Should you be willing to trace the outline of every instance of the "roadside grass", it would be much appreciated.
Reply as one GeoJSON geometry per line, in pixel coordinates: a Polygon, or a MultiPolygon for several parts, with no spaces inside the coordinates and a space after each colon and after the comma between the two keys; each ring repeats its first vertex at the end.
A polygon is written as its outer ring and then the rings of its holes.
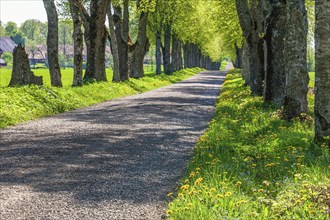
{"type": "MultiPolygon", "coordinates": [[[[36,71],[36,75],[44,75],[45,86],[34,86],[36,85],[17,87],[3,87],[8,84],[10,79],[10,72],[8,71],[7,75],[2,72],[0,74],[2,88],[0,85],[0,128],[2,128],[22,122],[45,116],[51,115],[67,111],[120,97],[136,94],[151,90],[181,81],[203,70],[199,68],[183,69],[170,75],[161,74],[157,76],[151,72],[146,73],[146,77],[139,79],[130,79],[130,81],[120,83],[104,82],[98,82],[85,85],[82,87],[71,87],[72,77],[72,69],[62,71],[64,88],[58,88],[50,87],[48,72],[48,70],[40,70],[36,71]]],[[[108,70],[107,75],[110,82],[112,78],[112,73],[108,70]]]]}
{"type": "Polygon", "coordinates": [[[226,67],[228,63],[228,62],[224,60],[224,61],[221,62],[220,71],[225,71],[226,67]]]}
{"type": "Polygon", "coordinates": [[[250,95],[250,90],[243,86],[243,80],[235,69],[227,75],[217,106],[216,116],[212,121],[207,132],[201,137],[194,150],[193,156],[187,166],[187,170],[182,178],[176,192],[168,194],[170,200],[167,215],[169,219],[261,219],[330,219],[330,156],[329,149],[325,146],[319,146],[313,143],[313,119],[307,115],[307,120],[303,122],[297,119],[289,122],[280,119],[276,107],[263,102],[262,98],[250,95]]]}
{"type": "Polygon", "coordinates": [[[310,82],[309,83],[309,87],[312,88],[315,86],[315,72],[309,72],[310,82]]]}

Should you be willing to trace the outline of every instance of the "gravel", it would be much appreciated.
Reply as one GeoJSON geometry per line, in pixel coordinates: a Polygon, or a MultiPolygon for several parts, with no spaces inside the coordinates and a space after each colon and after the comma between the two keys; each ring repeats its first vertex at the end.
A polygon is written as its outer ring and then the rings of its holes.
{"type": "Polygon", "coordinates": [[[141,94],[114,100],[50,117],[48,117],[0,130],[0,220],[32,219],[160,219],[164,217],[167,201],[167,194],[175,189],[198,138],[205,130],[215,111],[215,105],[225,73],[217,71],[206,71],[179,83],[166,87],[141,94]]]}

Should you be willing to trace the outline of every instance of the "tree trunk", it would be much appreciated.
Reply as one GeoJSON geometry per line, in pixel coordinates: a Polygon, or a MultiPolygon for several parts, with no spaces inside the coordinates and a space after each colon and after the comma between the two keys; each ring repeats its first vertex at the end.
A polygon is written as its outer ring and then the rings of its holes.
{"type": "Polygon", "coordinates": [[[315,138],[317,142],[323,142],[326,138],[328,142],[328,147],[330,147],[330,101],[329,97],[330,91],[330,62],[329,64],[330,56],[330,5],[329,1],[319,0],[315,0],[315,12],[316,16],[315,25],[316,66],[315,89],[316,92],[315,97],[315,138]]]}
{"type": "Polygon", "coordinates": [[[109,4],[109,0],[93,0],[90,4],[89,32],[90,48],[89,53],[87,54],[89,62],[88,70],[83,78],[88,79],[92,78],[98,81],[106,81],[105,58],[106,31],[104,27],[105,19],[109,4]]]}
{"type": "Polygon", "coordinates": [[[248,0],[236,0],[236,6],[239,19],[242,30],[248,46],[248,52],[250,66],[249,70],[250,74],[250,85],[252,93],[256,95],[262,96],[263,92],[264,66],[264,60],[263,41],[260,37],[263,32],[262,22],[263,24],[263,12],[262,8],[261,3],[253,3],[250,11],[248,0]]]}
{"type": "Polygon", "coordinates": [[[264,100],[268,102],[273,102],[280,106],[283,105],[285,94],[285,83],[286,79],[285,72],[285,67],[286,61],[284,58],[284,43],[286,36],[286,5],[282,0],[278,0],[272,3],[271,11],[266,20],[265,35],[264,39],[265,41],[264,49],[265,53],[265,72],[264,95],[264,100]]]}
{"type": "Polygon", "coordinates": [[[240,68],[241,70],[242,66],[242,54],[243,52],[241,47],[240,49],[236,43],[235,42],[235,47],[236,59],[234,63],[234,67],[236,68],[240,68]]]}
{"type": "Polygon", "coordinates": [[[161,27],[156,33],[156,75],[161,74],[162,71],[161,70],[162,61],[161,50],[162,45],[161,40],[161,27]]]}
{"type": "MultiPolygon", "coordinates": [[[[133,56],[131,71],[131,76],[134,78],[140,78],[144,77],[144,58],[146,54],[149,50],[150,44],[147,35],[147,28],[148,12],[141,12],[140,18],[139,19],[139,23],[138,38],[134,49],[133,56]]],[[[139,9],[139,4],[138,7],[139,9]]]]}
{"type": "Polygon", "coordinates": [[[308,77],[306,56],[307,52],[307,31],[308,33],[307,12],[305,6],[305,0],[293,0],[287,2],[287,21],[286,30],[287,32],[284,50],[286,63],[285,71],[286,73],[286,95],[284,99],[284,115],[288,120],[300,116],[301,113],[307,112],[307,98],[309,77],[308,77]]]}
{"type": "Polygon", "coordinates": [[[178,38],[176,34],[173,34],[172,37],[172,71],[174,72],[182,69],[182,44],[180,40],[178,38]]]}
{"type": "Polygon", "coordinates": [[[43,84],[42,77],[43,76],[35,76],[33,72],[32,72],[30,68],[28,56],[26,53],[24,48],[23,48],[20,43],[18,46],[14,48],[13,55],[13,66],[12,75],[9,86],[26,85],[32,84],[41,85],[43,84]]]}
{"type": "Polygon", "coordinates": [[[118,45],[115,32],[113,15],[111,10],[112,10],[111,6],[112,4],[111,0],[110,0],[109,5],[108,12],[109,27],[110,31],[110,35],[111,41],[110,41],[112,53],[113,61],[113,82],[120,82],[121,80],[120,75],[120,71],[119,66],[120,68],[119,62],[119,58],[118,45]]]}
{"type": "Polygon", "coordinates": [[[190,58],[191,53],[190,50],[191,46],[190,48],[190,43],[186,43],[184,46],[184,68],[189,68],[191,67],[190,58]]]}
{"type": "Polygon", "coordinates": [[[50,73],[51,82],[51,86],[62,87],[61,75],[59,62],[58,55],[58,17],[54,0],[43,0],[44,5],[47,15],[48,24],[47,45],[48,61],[50,73]]]}
{"type": "Polygon", "coordinates": [[[250,62],[249,53],[247,45],[243,45],[242,50],[242,75],[245,82],[245,86],[250,85],[250,62]]]}
{"type": "Polygon", "coordinates": [[[129,23],[128,0],[124,0],[124,12],[123,14],[121,7],[114,7],[114,16],[113,14],[114,20],[116,37],[118,45],[119,64],[120,74],[121,81],[124,81],[129,80],[129,74],[128,57],[128,53],[129,47],[128,43],[129,35],[129,23]]]}
{"type": "Polygon", "coordinates": [[[82,86],[83,84],[82,79],[82,75],[83,55],[83,40],[82,23],[80,14],[79,9],[74,3],[73,0],[69,1],[70,6],[70,10],[73,21],[73,25],[74,27],[73,31],[74,49],[74,74],[72,86],[82,86]]]}
{"type": "Polygon", "coordinates": [[[164,38],[163,56],[164,73],[166,74],[170,74],[172,73],[171,66],[171,49],[170,51],[171,43],[171,27],[169,23],[166,23],[165,27],[164,38]]]}

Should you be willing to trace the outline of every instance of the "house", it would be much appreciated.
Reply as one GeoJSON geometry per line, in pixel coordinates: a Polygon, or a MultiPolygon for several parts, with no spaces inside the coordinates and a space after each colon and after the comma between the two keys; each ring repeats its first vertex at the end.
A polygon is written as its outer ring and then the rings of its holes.
{"type": "Polygon", "coordinates": [[[0,37],[0,58],[1,56],[4,52],[8,52],[12,53],[15,47],[17,46],[14,41],[12,41],[10,37],[0,37]]]}
{"type": "Polygon", "coordinates": [[[0,58],[0,67],[4,67],[7,66],[7,63],[5,62],[6,61],[0,58]]]}
{"type": "Polygon", "coordinates": [[[13,52],[13,51],[16,46],[16,44],[12,41],[10,37],[0,37],[0,67],[2,67],[7,66],[7,62],[6,64],[5,60],[1,59],[1,55],[6,52],[14,53],[13,52]]]}

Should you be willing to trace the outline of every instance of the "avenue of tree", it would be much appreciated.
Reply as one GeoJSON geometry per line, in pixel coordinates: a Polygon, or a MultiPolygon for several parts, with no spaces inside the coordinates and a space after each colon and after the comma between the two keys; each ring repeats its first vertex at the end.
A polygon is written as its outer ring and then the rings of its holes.
{"type": "MultiPolygon", "coordinates": [[[[48,17],[47,51],[52,86],[62,87],[58,49],[59,24],[58,12],[73,24],[74,64],[74,73],[73,86],[82,86],[84,80],[93,79],[99,81],[106,81],[105,50],[107,43],[111,46],[113,65],[113,81],[117,82],[129,80],[129,78],[140,78],[144,76],[144,59],[151,45],[155,45],[156,73],[160,74],[163,70],[166,75],[181,69],[198,66],[207,69],[219,69],[219,63],[224,56],[234,60],[235,67],[243,69],[243,76],[253,95],[262,96],[266,102],[271,102],[283,107],[282,116],[288,120],[298,117],[302,119],[307,110],[308,76],[309,59],[314,59],[314,44],[315,46],[315,138],[317,142],[327,141],[330,146],[330,26],[330,0],[265,0],[222,0],[214,1],[192,0],[77,0],[43,0],[48,17]],[[87,48],[87,67],[83,75],[83,47],[87,48]]],[[[33,24],[28,24],[20,29],[30,38],[34,39],[33,24]]],[[[5,30],[15,29],[13,24],[5,30]]]]}

